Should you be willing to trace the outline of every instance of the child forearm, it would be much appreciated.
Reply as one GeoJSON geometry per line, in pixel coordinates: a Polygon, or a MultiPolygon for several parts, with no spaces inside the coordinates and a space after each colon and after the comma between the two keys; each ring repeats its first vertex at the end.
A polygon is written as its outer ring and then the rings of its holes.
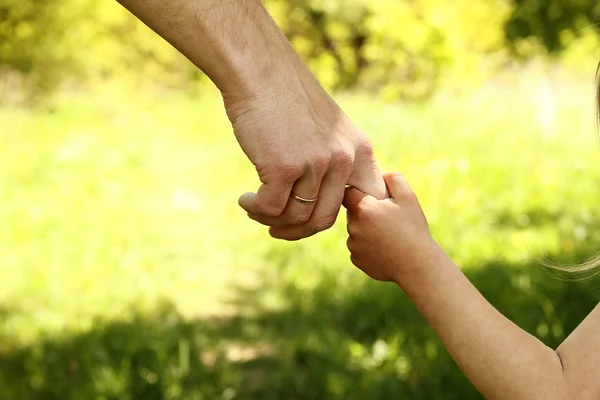
{"type": "Polygon", "coordinates": [[[344,203],[348,210],[348,246],[353,264],[376,280],[396,282],[411,299],[437,333],[462,370],[483,395],[490,399],[525,400],[533,399],[548,400],[596,400],[600,398],[600,381],[597,376],[600,368],[600,305],[596,308],[555,352],[508,320],[489,304],[433,240],[426,219],[415,195],[402,174],[392,173],[383,176],[394,201],[379,201],[354,189],[348,189],[344,203]]]}
{"type": "Polygon", "coordinates": [[[411,299],[435,331],[465,374],[484,396],[489,399],[576,399],[570,387],[568,390],[560,358],[557,353],[515,325],[491,306],[441,249],[424,256],[412,270],[410,274],[405,274],[395,281],[411,299]]]}

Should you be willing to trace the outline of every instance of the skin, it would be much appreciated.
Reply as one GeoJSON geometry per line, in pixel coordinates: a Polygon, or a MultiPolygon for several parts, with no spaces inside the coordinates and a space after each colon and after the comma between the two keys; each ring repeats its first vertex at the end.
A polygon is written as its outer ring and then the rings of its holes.
{"type": "Polygon", "coordinates": [[[239,203],[252,219],[270,227],[270,234],[275,238],[297,240],[327,229],[335,223],[344,195],[345,185],[349,184],[377,198],[385,198],[387,193],[376,163],[371,144],[367,136],[353,124],[322,87],[300,59],[259,0],[118,0],[122,5],[186,56],[212,80],[222,93],[226,111],[239,144],[256,169],[262,184],[256,193],[246,193],[240,197],[239,203]],[[314,204],[302,204],[291,197],[291,193],[306,199],[318,199],[314,204]]]}
{"type": "Polygon", "coordinates": [[[373,279],[396,283],[409,297],[431,325],[464,373],[487,399],[538,400],[590,400],[600,398],[600,381],[597,376],[600,369],[600,305],[596,307],[572,334],[554,351],[504,317],[479,293],[430,235],[428,224],[416,196],[401,173],[383,175],[393,200],[379,200],[351,187],[346,192],[344,204],[348,211],[348,245],[353,263],[373,279]]]}

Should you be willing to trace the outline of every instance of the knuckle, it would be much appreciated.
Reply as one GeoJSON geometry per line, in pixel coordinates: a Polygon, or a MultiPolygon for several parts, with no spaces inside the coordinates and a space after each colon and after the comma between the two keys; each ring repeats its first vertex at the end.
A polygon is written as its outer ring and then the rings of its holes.
{"type": "Polygon", "coordinates": [[[289,223],[293,225],[299,225],[307,222],[310,218],[310,214],[297,214],[290,216],[288,219],[289,223]]]}
{"type": "Polygon", "coordinates": [[[302,175],[305,168],[305,164],[304,163],[292,160],[287,160],[282,163],[278,169],[279,176],[286,182],[293,182],[302,175]]]}
{"type": "Polygon", "coordinates": [[[355,247],[355,241],[352,237],[348,237],[347,242],[346,240],[346,245],[348,249],[352,254],[355,247]]]}
{"type": "Polygon", "coordinates": [[[275,239],[284,240],[288,240],[281,232],[277,231],[270,230],[269,233],[270,236],[275,239]]]}
{"type": "Polygon", "coordinates": [[[349,150],[341,147],[335,151],[333,158],[336,168],[340,170],[346,171],[351,170],[354,163],[354,153],[349,150]]]}
{"type": "Polygon", "coordinates": [[[291,232],[285,228],[278,227],[271,227],[269,230],[269,234],[272,238],[287,241],[295,241],[301,239],[301,236],[296,232],[291,232]]]}
{"type": "Polygon", "coordinates": [[[314,227],[314,229],[318,232],[320,232],[328,229],[332,227],[335,223],[337,215],[332,215],[334,216],[328,216],[321,219],[315,222],[314,227]]]}
{"type": "Polygon", "coordinates": [[[371,219],[374,213],[374,208],[373,206],[370,202],[362,200],[357,206],[356,211],[357,216],[361,219],[371,219]]]}
{"type": "Polygon", "coordinates": [[[356,145],[356,152],[361,155],[364,156],[372,156],[374,153],[374,151],[372,143],[369,138],[365,135],[364,135],[359,138],[359,139],[356,145]]]}
{"type": "Polygon", "coordinates": [[[272,205],[273,204],[258,203],[257,206],[257,210],[260,216],[271,217],[276,217],[280,216],[283,211],[283,208],[272,205]]]}
{"type": "Polygon", "coordinates": [[[263,225],[267,225],[267,224],[264,217],[262,216],[256,215],[249,213],[247,213],[248,218],[263,225]]]}
{"type": "Polygon", "coordinates": [[[359,234],[360,230],[356,224],[352,223],[350,223],[349,225],[348,223],[347,230],[349,235],[354,237],[359,234]]]}

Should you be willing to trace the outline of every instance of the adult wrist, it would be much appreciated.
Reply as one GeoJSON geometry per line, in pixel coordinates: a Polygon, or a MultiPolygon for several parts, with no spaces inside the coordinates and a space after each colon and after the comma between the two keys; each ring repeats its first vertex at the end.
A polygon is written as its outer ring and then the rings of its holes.
{"type": "Polygon", "coordinates": [[[296,73],[294,64],[297,57],[292,47],[259,0],[246,0],[226,1],[212,1],[210,8],[203,7],[195,11],[196,38],[190,39],[197,44],[197,54],[193,62],[200,67],[215,84],[225,97],[246,98],[261,95],[282,84],[296,73]]]}

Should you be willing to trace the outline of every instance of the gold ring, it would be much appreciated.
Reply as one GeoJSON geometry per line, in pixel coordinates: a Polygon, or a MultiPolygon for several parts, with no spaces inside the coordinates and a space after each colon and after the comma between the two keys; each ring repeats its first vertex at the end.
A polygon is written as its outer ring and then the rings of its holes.
{"type": "Polygon", "coordinates": [[[292,193],[292,198],[298,202],[302,204],[308,205],[313,204],[318,200],[318,197],[313,199],[307,199],[296,195],[292,193]]]}

